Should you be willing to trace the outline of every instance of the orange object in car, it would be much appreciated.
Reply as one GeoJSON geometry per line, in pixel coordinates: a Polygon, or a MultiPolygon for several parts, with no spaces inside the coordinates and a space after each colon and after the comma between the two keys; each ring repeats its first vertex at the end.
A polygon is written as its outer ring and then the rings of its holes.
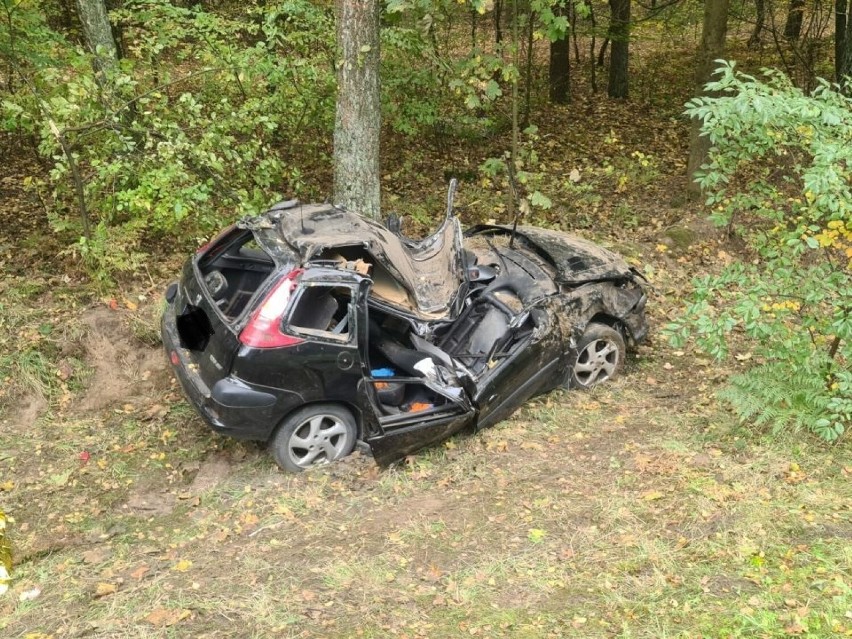
{"type": "Polygon", "coordinates": [[[411,404],[406,412],[419,412],[427,410],[433,407],[433,404],[420,402],[415,402],[411,404]]]}

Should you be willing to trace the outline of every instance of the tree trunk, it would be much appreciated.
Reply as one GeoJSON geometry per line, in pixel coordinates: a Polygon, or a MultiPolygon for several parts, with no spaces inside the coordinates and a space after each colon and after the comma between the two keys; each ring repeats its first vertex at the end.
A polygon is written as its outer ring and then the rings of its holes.
{"type": "Polygon", "coordinates": [[[852,38],[850,38],[850,31],[852,31],[852,22],[849,21],[848,14],[849,5],[848,0],[836,0],[835,9],[835,77],[837,82],[846,89],[847,94],[849,85],[844,80],[845,77],[852,76],[852,38]]]}
{"type": "Polygon", "coordinates": [[[76,0],[77,7],[85,39],[87,46],[94,56],[96,69],[101,72],[113,66],[118,58],[118,52],[109,20],[107,7],[104,0],[76,0]]]}
{"type": "Polygon", "coordinates": [[[375,218],[380,216],[380,170],[379,165],[380,115],[379,68],[379,0],[337,0],[338,89],[334,137],[334,203],[356,212],[375,218]]]}
{"type": "Polygon", "coordinates": [[[750,36],[747,44],[748,48],[755,49],[760,47],[762,40],[762,32],[765,25],[766,9],[765,0],[755,0],[756,11],[756,15],[754,28],[750,36]]]}
{"type": "Polygon", "coordinates": [[[798,40],[800,36],[803,23],[803,16],[805,0],[790,0],[787,16],[784,29],[784,36],[789,40],[798,40]]]}
{"type": "Polygon", "coordinates": [[[570,104],[570,49],[569,34],[567,30],[563,38],[550,43],[549,72],[549,95],[551,102],[558,104],[570,104]]]}
{"type": "Polygon", "coordinates": [[[628,71],[629,51],[630,16],[631,0],[610,0],[611,14],[611,45],[608,91],[608,95],[613,98],[627,98],[629,91],[629,75],[628,71]]]}
{"type": "MultiPolygon", "coordinates": [[[[696,94],[701,95],[705,93],[704,86],[710,79],[716,67],[715,61],[723,56],[729,9],[729,0],[705,0],[702,39],[698,54],[695,75],[696,94]]],[[[700,196],[700,188],[694,181],[694,174],[706,160],[710,145],[709,139],[700,135],[701,122],[693,118],[690,134],[690,149],[687,168],[688,182],[688,192],[694,198],[700,196]]]]}
{"type": "Polygon", "coordinates": [[[578,66],[580,63],[580,50],[576,30],[576,25],[578,18],[576,3],[572,2],[570,3],[570,13],[569,22],[571,33],[575,58],[575,62],[578,66]]]}
{"type": "Polygon", "coordinates": [[[610,42],[611,29],[610,29],[607,36],[604,40],[601,46],[597,55],[597,66],[601,68],[605,66],[606,59],[606,55],[610,42]]]}
{"type": "Polygon", "coordinates": [[[502,18],[503,0],[495,0],[493,16],[494,20],[495,39],[495,43],[498,44],[502,43],[503,38],[502,27],[502,18]]]}
{"type": "Polygon", "coordinates": [[[597,91],[596,66],[595,59],[596,37],[595,38],[596,28],[596,23],[593,5],[592,1],[586,0],[586,6],[589,11],[589,17],[591,25],[591,35],[589,47],[590,77],[590,82],[593,95],[597,91]]]}
{"type": "Polygon", "coordinates": [[[522,120],[524,129],[528,126],[531,106],[532,76],[532,64],[534,37],[535,17],[531,10],[527,15],[527,29],[525,82],[524,93],[525,100],[522,120]]]}

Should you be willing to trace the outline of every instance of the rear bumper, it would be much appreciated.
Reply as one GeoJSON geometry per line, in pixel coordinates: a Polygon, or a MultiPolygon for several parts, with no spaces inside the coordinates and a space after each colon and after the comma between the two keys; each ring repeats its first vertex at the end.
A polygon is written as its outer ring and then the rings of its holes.
{"type": "Polygon", "coordinates": [[[235,377],[225,376],[210,387],[195,370],[197,366],[192,363],[190,352],[181,346],[176,323],[175,307],[169,303],[160,322],[164,348],[172,369],[183,390],[188,401],[215,432],[238,439],[267,441],[271,436],[282,415],[288,413],[288,406],[295,406],[301,403],[301,398],[292,393],[266,388],[258,389],[235,377]]]}

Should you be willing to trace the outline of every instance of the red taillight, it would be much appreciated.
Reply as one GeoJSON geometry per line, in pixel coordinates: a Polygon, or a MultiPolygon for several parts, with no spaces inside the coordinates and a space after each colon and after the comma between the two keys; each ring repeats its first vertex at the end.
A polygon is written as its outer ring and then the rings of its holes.
{"type": "Polygon", "coordinates": [[[175,366],[178,366],[180,362],[179,356],[178,355],[175,351],[171,351],[170,355],[170,359],[171,363],[175,366]]]}
{"type": "Polygon", "coordinates": [[[291,346],[301,343],[302,339],[284,334],[281,330],[282,319],[296,285],[295,279],[302,273],[304,269],[297,269],[292,271],[278,282],[260,306],[253,314],[245,327],[240,334],[239,339],[243,345],[259,348],[274,348],[291,346]]]}

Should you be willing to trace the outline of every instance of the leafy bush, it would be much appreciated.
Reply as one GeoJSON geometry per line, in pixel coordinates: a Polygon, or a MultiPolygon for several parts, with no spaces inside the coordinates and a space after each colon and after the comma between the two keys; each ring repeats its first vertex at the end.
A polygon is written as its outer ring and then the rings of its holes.
{"type": "Polygon", "coordinates": [[[824,81],[812,94],[805,94],[777,71],[765,71],[762,80],[736,72],[732,62],[722,66],[719,79],[706,87],[718,97],[701,97],[688,103],[686,114],[702,120],[702,131],[713,143],[708,162],[697,176],[718,225],[727,225],[746,240],[754,259],[731,264],[720,273],[695,280],[693,297],[683,317],[666,327],[676,346],[691,338],[707,352],[719,358],[730,357],[733,343],[740,360],[756,359],[757,365],[746,373],[731,377],[729,387],[720,394],[744,420],[771,427],[775,433],[789,427],[806,429],[831,442],[841,437],[852,421],[852,317],[852,101],[824,81]],[[751,338],[745,347],[742,339],[731,341],[734,334],[751,338]]]}
{"type": "Polygon", "coordinates": [[[292,157],[321,157],[327,150],[334,114],[333,21],[331,13],[303,0],[290,0],[265,7],[249,20],[236,21],[198,9],[184,9],[163,0],[137,0],[112,13],[112,20],[122,27],[126,57],[100,77],[94,72],[90,57],[39,22],[34,12],[14,14],[21,23],[0,34],[0,54],[16,61],[20,85],[3,100],[2,123],[6,128],[30,132],[38,138],[40,153],[53,164],[48,184],[43,185],[51,199],[51,224],[72,240],[95,274],[105,280],[117,271],[136,269],[144,257],[143,248],[146,238],[202,235],[221,225],[223,220],[266,206],[272,198],[305,190],[301,169],[292,157]],[[11,36],[25,30],[41,35],[25,41],[11,36]]]}

